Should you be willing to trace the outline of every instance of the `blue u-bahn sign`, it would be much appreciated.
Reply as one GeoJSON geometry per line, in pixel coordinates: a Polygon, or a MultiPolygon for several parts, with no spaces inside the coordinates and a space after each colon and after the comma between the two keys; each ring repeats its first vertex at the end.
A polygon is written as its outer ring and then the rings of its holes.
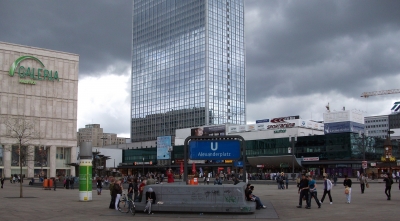
{"type": "Polygon", "coordinates": [[[241,153],[241,148],[239,140],[192,140],[189,144],[189,158],[193,160],[236,160],[240,159],[241,153]]]}

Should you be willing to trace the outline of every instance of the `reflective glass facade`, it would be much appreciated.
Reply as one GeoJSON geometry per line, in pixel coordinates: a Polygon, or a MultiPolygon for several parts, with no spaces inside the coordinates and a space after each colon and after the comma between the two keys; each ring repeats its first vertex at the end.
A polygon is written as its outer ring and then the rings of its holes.
{"type": "Polygon", "coordinates": [[[137,141],[156,140],[157,136],[174,135],[176,129],[208,125],[213,125],[229,123],[234,124],[245,124],[245,67],[244,34],[244,6],[243,0],[135,0],[133,6],[132,74],[131,127],[131,137],[133,142],[137,141]]]}

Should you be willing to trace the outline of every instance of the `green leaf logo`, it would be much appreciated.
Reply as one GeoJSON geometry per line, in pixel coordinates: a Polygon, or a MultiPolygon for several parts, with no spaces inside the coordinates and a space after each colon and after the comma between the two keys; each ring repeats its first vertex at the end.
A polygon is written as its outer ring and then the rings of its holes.
{"type": "Polygon", "coordinates": [[[44,65],[38,58],[31,56],[22,56],[20,57],[14,61],[9,70],[9,74],[12,78],[14,75],[14,73],[16,68],[19,64],[21,62],[24,60],[28,59],[32,59],[40,63],[43,68],[44,66],[44,65]]]}

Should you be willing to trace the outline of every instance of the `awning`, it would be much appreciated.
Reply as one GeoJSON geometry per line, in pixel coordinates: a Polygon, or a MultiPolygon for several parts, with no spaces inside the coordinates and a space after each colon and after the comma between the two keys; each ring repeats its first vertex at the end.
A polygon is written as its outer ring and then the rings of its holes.
{"type": "Polygon", "coordinates": [[[294,166],[297,167],[302,167],[301,162],[301,158],[295,158],[295,156],[291,155],[280,155],[278,156],[265,156],[251,157],[247,157],[247,158],[249,162],[253,167],[257,167],[257,165],[264,165],[265,168],[280,168],[282,164],[285,164],[292,168],[293,160],[294,158],[294,166]]]}

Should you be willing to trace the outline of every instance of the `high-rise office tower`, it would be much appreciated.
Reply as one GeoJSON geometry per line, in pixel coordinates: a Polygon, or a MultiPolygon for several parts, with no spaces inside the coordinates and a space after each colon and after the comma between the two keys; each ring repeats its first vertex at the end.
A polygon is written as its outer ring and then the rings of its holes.
{"type": "Polygon", "coordinates": [[[131,137],[133,142],[137,141],[156,140],[157,136],[174,135],[176,129],[208,125],[231,124],[245,124],[245,103],[246,99],[245,78],[244,17],[244,5],[243,0],[134,0],[133,7],[132,75],[131,120],[131,137]]]}

